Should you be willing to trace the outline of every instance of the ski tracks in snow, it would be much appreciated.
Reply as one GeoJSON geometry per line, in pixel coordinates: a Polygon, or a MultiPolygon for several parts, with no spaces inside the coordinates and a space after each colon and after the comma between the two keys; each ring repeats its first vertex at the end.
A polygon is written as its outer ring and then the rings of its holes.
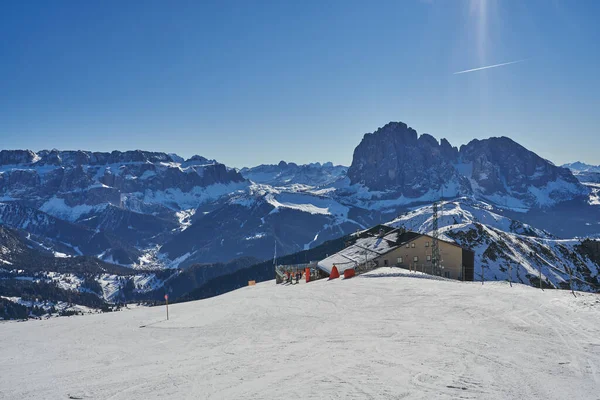
{"type": "Polygon", "coordinates": [[[74,397],[112,399],[204,398],[301,399],[543,399],[592,398],[597,391],[600,356],[600,308],[591,294],[579,294],[575,299],[568,291],[540,290],[517,284],[491,283],[466,283],[444,280],[417,279],[397,275],[398,270],[380,269],[374,278],[324,281],[288,286],[265,282],[211,299],[169,306],[170,320],[166,322],[164,307],[143,308],[115,313],[40,321],[0,324],[0,341],[5,345],[0,353],[0,387],[7,398],[33,399],[74,397]]]}

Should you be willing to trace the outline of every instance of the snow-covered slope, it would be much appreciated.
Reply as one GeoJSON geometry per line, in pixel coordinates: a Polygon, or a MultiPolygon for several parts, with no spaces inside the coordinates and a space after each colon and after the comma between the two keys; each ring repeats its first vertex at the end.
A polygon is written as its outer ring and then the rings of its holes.
{"type": "Polygon", "coordinates": [[[596,399],[600,377],[600,301],[596,295],[578,292],[576,298],[567,291],[544,291],[521,285],[434,280],[404,271],[383,269],[351,280],[322,281],[292,286],[275,285],[273,280],[207,300],[171,305],[167,322],[164,307],[142,308],[114,313],[19,323],[3,323],[0,330],[0,385],[5,398],[32,399],[48,398],[111,399],[217,398],[226,399],[342,399],[433,399],[596,399]]]}
{"type": "MultiPolygon", "coordinates": [[[[545,237],[552,238],[551,234],[515,220],[506,217],[500,214],[500,210],[488,203],[483,202],[464,197],[451,201],[443,201],[438,203],[438,223],[439,227],[469,224],[470,223],[482,223],[503,231],[531,236],[545,237]]],[[[426,205],[428,206],[417,207],[393,220],[388,224],[394,227],[404,226],[406,229],[418,232],[429,233],[433,228],[433,205],[426,205]]]]}
{"type": "Polygon", "coordinates": [[[228,261],[241,256],[252,256],[264,260],[272,257],[275,251],[280,255],[289,254],[313,247],[327,240],[336,238],[370,225],[355,219],[360,213],[353,207],[342,204],[333,196],[315,194],[314,188],[301,185],[293,185],[281,187],[252,183],[246,191],[239,191],[223,198],[206,209],[200,207],[191,226],[170,240],[162,246],[158,255],[164,260],[178,261],[178,266],[183,267],[200,262],[228,261]]]}

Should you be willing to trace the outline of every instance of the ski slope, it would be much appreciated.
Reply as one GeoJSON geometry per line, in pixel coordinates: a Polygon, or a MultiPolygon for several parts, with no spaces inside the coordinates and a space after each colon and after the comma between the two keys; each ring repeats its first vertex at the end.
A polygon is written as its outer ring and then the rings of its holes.
{"type": "Polygon", "coordinates": [[[140,308],[114,313],[24,322],[0,323],[0,399],[199,399],[402,399],[597,399],[600,395],[600,297],[596,294],[537,289],[503,283],[464,283],[386,268],[348,280],[323,281],[291,286],[274,285],[273,280],[213,298],[170,306],[170,320],[166,322],[164,307],[140,308]]]}

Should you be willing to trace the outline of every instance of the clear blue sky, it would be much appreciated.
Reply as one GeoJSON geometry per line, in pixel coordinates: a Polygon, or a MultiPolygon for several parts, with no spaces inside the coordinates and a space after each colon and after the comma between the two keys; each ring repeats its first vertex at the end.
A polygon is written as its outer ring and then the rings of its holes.
{"type": "Polygon", "coordinates": [[[392,120],[405,122],[420,132],[448,138],[456,147],[475,138],[506,135],[558,164],[576,160],[600,164],[600,0],[518,0],[496,1],[407,0],[386,2],[320,1],[154,1],[3,1],[0,5],[0,148],[118,150],[139,149],[175,152],[183,156],[198,154],[238,167],[285,160],[297,162],[326,161],[350,165],[353,150],[363,135],[392,120]],[[525,59],[519,63],[456,75],[457,71],[525,59]]]}

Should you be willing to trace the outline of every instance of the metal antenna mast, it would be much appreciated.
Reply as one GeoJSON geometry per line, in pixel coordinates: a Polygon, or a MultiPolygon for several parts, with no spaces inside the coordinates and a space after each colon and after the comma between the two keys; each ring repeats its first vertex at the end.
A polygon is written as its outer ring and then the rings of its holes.
{"type": "Polygon", "coordinates": [[[432,263],[433,273],[440,276],[439,265],[440,258],[439,247],[439,241],[438,243],[439,236],[438,213],[438,203],[437,201],[433,203],[433,219],[432,226],[433,224],[432,237],[432,263]]]}
{"type": "MultiPolygon", "coordinates": [[[[444,267],[443,262],[443,257],[439,247],[439,241],[437,246],[438,252],[437,256],[439,271],[439,275],[442,276],[444,267]]],[[[441,186],[441,190],[440,205],[439,204],[440,209],[440,213],[439,220],[441,220],[443,225],[444,207],[444,188],[445,187],[441,186]]],[[[438,233],[438,239],[439,237],[439,231],[438,233]]]]}

